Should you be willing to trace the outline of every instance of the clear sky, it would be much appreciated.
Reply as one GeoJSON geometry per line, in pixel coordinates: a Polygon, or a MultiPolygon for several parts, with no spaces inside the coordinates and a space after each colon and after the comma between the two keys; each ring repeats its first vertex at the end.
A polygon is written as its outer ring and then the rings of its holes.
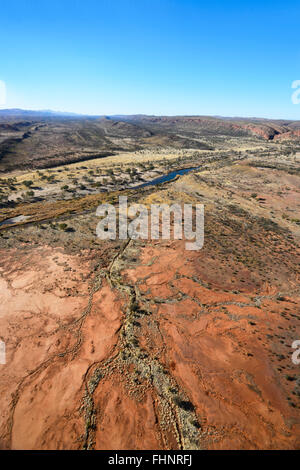
{"type": "Polygon", "coordinates": [[[6,107],[16,107],[30,109],[49,109],[94,114],[188,114],[266,117],[300,119],[300,106],[292,103],[292,82],[300,79],[300,1],[241,0],[237,1],[162,0],[14,0],[0,2],[0,80],[5,82],[7,93],[6,107]]]}

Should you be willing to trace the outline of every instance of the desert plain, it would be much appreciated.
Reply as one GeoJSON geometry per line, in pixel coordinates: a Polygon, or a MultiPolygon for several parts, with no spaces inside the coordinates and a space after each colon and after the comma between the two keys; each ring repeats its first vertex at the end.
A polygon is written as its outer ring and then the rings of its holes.
{"type": "Polygon", "coordinates": [[[113,116],[94,118],[54,116],[17,111],[0,114],[0,339],[6,346],[6,364],[0,364],[0,449],[200,449],[297,449],[300,445],[300,365],[292,362],[293,342],[300,339],[300,122],[200,117],[113,116]],[[112,203],[117,209],[119,195],[127,195],[129,203],[154,204],[203,204],[205,209],[204,244],[202,250],[186,251],[184,240],[125,239],[101,240],[96,236],[96,209],[102,203],[112,203]],[[158,184],[149,183],[173,173],[158,184]],[[183,169],[191,169],[182,175],[176,173],[183,169]]]}

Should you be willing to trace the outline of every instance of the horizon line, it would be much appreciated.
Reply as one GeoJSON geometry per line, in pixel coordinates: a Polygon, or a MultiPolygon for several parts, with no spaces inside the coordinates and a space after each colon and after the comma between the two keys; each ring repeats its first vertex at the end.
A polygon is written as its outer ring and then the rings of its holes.
{"type": "Polygon", "coordinates": [[[48,113],[54,116],[58,116],[81,117],[94,117],[98,118],[109,117],[121,117],[134,116],[157,117],[207,117],[219,119],[225,118],[236,119],[245,119],[279,121],[300,121],[300,116],[299,119],[271,117],[249,116],[244,115],[244,116],[231,115],[201,114],[156,114],[136,113],[124,114],[126,113],[103,114],[99,114],[81,113],[69,111],[64,111],[48,109],[29,109],[12,107],[4,108],[2,109],[0,106],[0,115],[6,111],[14,111],[30,113],[48,113]]]}

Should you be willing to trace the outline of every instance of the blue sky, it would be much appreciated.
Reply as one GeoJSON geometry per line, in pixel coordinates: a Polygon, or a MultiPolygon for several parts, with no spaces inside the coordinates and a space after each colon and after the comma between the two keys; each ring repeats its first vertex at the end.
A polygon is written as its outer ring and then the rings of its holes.
{"type": "Polygon", "coordinates": [[[95,114],[187,114],[245,116],[300,119],[300,105],[291,104],[292,82],[300,79],[300,3],[295,1],[253,1],[149,0],[16,0],[0,3],[0,79],[6,83],[7,95],[6,107],[17,107],[29,109],[48,109],[95,114]]]}

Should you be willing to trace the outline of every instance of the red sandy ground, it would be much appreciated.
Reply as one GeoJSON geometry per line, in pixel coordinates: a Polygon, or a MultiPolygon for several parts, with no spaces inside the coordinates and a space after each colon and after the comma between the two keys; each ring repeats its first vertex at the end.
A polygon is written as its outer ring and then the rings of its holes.
{"type": "MultiPolygon", "coordinates": [[[[299,409],[290,405],[287,396],[291,394],[294,383],[284,380],[284,366],[289,373],[297,372],[297,367],[291,364],[291,344],[295,337],[296,316],[290,316],[299,311],[300,299],[295,297],[278,300],[275,291],[268,287],[255,291],[250,283],[236,286],[240,293],[225,292],[218,274],[213,273],[214,262],[198,252],[185,252],[183,242],[158,242],[139,248],[139,265],[122,271],[126,284],[137,286],[145,302],[152,299],[160,300],[151,304],[152,315],[142,318],[138,337],[141,347],[151,356],[156,356],[193,403],[201,428],[201,447],[215,449],[297,448],[299,444],[299,409]],[[255,305],[254,298],[261,295],[260,306],[255,305]]],[[[85,315],[89,300],[91,261],[102,253],[87,252],[77,256],[65,255],[61,249],[45,247],[10,250],[1,260],[1,305],[0,330],[7,347],[7,364],[1,366],[1,447],[16,449],[77,449],[83,446],[85,423],[81,408],[87,378],[92,367],[117,353],[118,333],[123,321],[126,298],[106,282],[92,295],[90,311],[85,315]],[[63,271],[67,265],[73,271],[63,271]]],[[[167,441],[172,448],[178,448],[176,440],[164,437],[157,417],[158,395],[150,385],[141,401],[129,392],[121,372],[117,370],[98,385],[94,394],[97,422],[94,445],[98,449],[147,449],[164,448],[167,441]]]]}
{"type": "MultiPolygon", "coordinates": [[[[6,449],[294,449],[300,446],[299,398],[300,394],[299,366],[292,363],[292,342],[300,338],[299,320],[300,308],[299,279],[299,226],[295,220],[299,207],[299,177],[275,170],[253,169],[245,164],[195,176],[187,176],[174,183],[175,191],[205,199],[205,244],[201,251],[186,251],[184,241],[131,241],[123,246],[106,242],[97,249],[72,251],[56,247],[44,241],[38,227],[23,234],[40,235],[38,244],[15,242],[15,248],[0,248],[0,339],[6,342],[6,365],[0,365],[0,447],[6,449]],[[257,198],[250,195],[255,189],[257,198]]],[[[170,186],[166,192],[157,193],[160,198],[172,197],[170,186]]]]}

